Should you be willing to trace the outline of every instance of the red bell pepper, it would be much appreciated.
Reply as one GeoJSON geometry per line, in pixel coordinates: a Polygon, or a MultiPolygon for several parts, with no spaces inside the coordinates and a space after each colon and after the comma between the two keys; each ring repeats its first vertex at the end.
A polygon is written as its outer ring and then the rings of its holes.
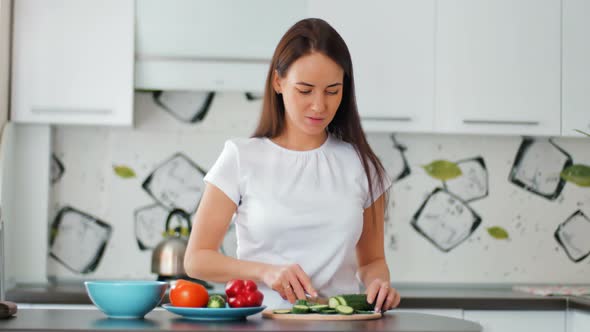
{"type": "Polygon", "coordinates": [[[227,296],[229,306],[234,308],[243,307],[254,307],[261,306],[264,297],[262,293],[259,291],[255,282],[251,280],[232,280],[227,283],[225,288],[225,292],[227,296]]]}

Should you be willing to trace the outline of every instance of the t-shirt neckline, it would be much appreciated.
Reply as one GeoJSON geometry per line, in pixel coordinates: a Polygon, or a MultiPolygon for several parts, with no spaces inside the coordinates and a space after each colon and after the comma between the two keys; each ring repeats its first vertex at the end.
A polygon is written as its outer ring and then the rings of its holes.
{"type": "Polygon", "coordinates": [[[331,140],[331,135],[329,132],[327,138],[319,147],[313,149],[307,150],[294,150],[286,148],[274,142],[268,137],[264,137],[265,142],[266,141],[272,146],[278,149],[289,153],[298,154],[307,154],[317,152],[323,150],[328,144],[331,140]]]}

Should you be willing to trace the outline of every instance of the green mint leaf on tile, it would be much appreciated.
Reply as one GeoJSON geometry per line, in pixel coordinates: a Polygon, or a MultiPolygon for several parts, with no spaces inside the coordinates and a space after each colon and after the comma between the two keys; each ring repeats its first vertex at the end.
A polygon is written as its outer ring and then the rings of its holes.
{"type": "Polygon", "coordinates": [[[580,164],[576,164],[571,166],[570,166],[563,170],[560,175],[562,179],[575,184],[582,187],[590,187],[590,167],[586,165],[580,164]]]}
{"type": "Polygon", "coordinates": [[[134,178],[136,175],[134,171],[130,168],[126,166],[113,166],[114,171],[119,177],[124,178],[134,178]]]}
{"type": "Polygon", "coordinates": [[[509,235],[507,231],[503,228],[498,226],[493,226],[495,227],[491,227],[487,228],[488,233],[494,238],[497,239],[501,240],[502,239],[508,239],[509,237],[509,235]]]}
{"type": "Polygon", "coordinates": [[[435,160],[429,164],[421,167],[427,172],[427,174],[436,179],[444,181],[452,179],[458,177],[462,175],[462,171],[456,163],[445,160],[435,160]]]}

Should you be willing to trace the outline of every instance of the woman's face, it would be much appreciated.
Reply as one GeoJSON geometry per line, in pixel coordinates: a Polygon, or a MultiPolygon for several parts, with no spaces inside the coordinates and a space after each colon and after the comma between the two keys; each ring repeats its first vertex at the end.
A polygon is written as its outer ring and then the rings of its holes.
{"type": "Polygon", "coordinates": [[[313,136],[323,134],[325,129],[334,117],[342,99],[344,71],[338,64],[322,53],[314,52],[298,59],[292,63],[285,77],[281,78],[275,73],[273,84],[275,91],[282,94],[286,112],[286,129],[291,130],[296,130],[305,134],[313,136]]]}

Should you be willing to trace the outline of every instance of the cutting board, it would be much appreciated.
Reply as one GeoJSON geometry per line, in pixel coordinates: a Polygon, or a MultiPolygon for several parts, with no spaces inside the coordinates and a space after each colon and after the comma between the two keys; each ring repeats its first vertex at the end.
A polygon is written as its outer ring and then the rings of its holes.
{"type": "Polygon", "coordinates": [[[331,315],[323,314],[274,314],[272,309],[268,309],[262,312],[262,316],[267,319],[286,320],[313,320],[336,321],[341,321],[364,320],[369,320],[378,319],[382,317],[382,313],[364,314],[343,315],[335,314],[329,314],[331,315]]]}

